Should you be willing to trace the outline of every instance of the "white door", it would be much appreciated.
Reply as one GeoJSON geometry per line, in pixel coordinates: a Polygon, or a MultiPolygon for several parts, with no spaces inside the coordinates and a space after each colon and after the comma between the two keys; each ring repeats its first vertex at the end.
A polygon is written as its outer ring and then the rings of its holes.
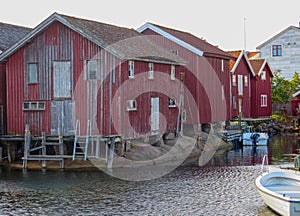
{"type": "Polygon", "coordinates": [[[151,131],[154,132],[158,132],[159,130],[159,97],[155,97],[157,98],[151,98],[151,131]]]}

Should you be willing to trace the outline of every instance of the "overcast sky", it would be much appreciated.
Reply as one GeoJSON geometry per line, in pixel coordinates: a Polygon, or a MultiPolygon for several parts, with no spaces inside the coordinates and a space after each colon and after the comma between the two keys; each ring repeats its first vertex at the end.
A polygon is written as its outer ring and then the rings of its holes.
{"type": "Polygon", "coordinates": [[[212,44],[217,45],[224,50],[244,49],[244,30],[246,30],[246,50],[255,50],[256,47],[284,29],[291,25],[298,26],[300,19],[300,0],[294,0],[201,0],[150,0],[146,1],[140,0],[35,0],[0,0],[0,22],[10,23],[30,27],[34,27],[55,12],[78,17],[136,29],[146,22],[151,22],[180,30],[189,32],[201,38],[202,37],[212,44]]]}

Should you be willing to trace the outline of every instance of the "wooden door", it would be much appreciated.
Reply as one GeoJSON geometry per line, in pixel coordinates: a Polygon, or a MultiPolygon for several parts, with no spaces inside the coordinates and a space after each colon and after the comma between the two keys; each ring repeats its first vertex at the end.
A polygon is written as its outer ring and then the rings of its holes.
{"type": "Polygon", "coordinates": [[[54,135],[58,135],[58,128],[62,129],[61,130],[62,135],[72,135],[76,132],[74,127],[75,123],[75,102],[71,100],[65,100],[63,101],[52,101],[51,104],[51,134],[54,135]]]}

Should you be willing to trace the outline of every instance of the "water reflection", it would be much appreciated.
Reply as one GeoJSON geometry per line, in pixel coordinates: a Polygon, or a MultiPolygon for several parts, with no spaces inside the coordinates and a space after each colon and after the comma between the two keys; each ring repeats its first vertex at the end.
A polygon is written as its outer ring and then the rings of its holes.
{"type": "Polygon", "coordinates": [[[0,170],[0,215],[264,215],[276,215],[265,205],[257,192],[253,182],[260,172],[260,166],[263,155],[268,153],[270,162],[275,163],[282,160],[282,155],[288,153],[296,153],[300,147],[298,136],[279,136],[271,138],[268,146],[258,146],[254,148],[250,146],[244,147],[237,145],[219,150],[206,166],[200,167],[180,167],[171,173],[161,178],[148,181],[134,182],[121,180],[110,176],[102,172],[34,171],[26,171],[0,170]]]}

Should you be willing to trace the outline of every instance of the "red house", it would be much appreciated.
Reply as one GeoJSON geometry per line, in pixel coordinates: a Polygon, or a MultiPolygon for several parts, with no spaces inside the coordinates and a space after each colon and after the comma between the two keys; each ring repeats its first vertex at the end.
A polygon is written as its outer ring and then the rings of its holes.
{"type": "Polygon", "coordinates": [[[241,112],[243,118],[247,118],[251,117],[251,88],[252,88],[250,80],[254,78],[255,74],[250,63],[246,52],[241,50],[236,51],[228,51],[229,54],[235,57],[235,59],[230,60],[231,84],[231,108],[232,116],[239,116],[240,112],[241,112]]]}
{"type": "MultiPolygon", "coordinates": [[[[15,43],[22,37],[31,30],[31,29],[24,27],[22,27],[5,23],[0,23],[0,54],[11,46],[15,43]]],[[[6,81],[5,70],[5,66],[4,64],[0,64],[0,135],[6,133],[6,81]]]]}
{"type": "Polygon", "coordinates": [[[295,116],[300,115],[300,91],[296,92],[294,95],[293,93],[293,97],[296,99],[292,100],[291,101],[291,115],[295,116]]]}
{"type": "Polygon", "coordinates": [[[185,85],[186,87],[184,104],[185,110],[190,110],[194,103],[197,108],[199,122],[193,122],[196,123],[219,122],[231,119],[230,102],[230,80],[229,61],[232,57],[227,53],[203,40],[189,33],[165,27],[150,23],[146,23],[138,29],[138,31],[149,37],[158,44],[173,53],[185,59],[188,63],[185,68],[185,85]],[[188,97],[189,93],[192,97],[188,97]]]}
{"type": "Polygon", "coordinates": [[[104,135],[119,134],[128,137],[135,137],[146,134],[169,131],[175,131],[178,126],[178,102],[181,98],[180,85],[180,65],[185,63],[181,58],[168,52],[139,34],[135,30],[54,13],[11,47],[1,54],[0,61],[6,64],[7,118],[7,134],[24,134],[24,125],[29,123],[32,135],[44,132],[55,135],[60,127],[63,135],[74,134],[76,120],[80,121],[81,135],[86,133],[88,119],[92,126],[92,133],[104,135]]]}
{"type": "Polygon", "coordinates": [[[251,77],[251,117],[269,117],[272,113],[272,109],[271,86],[271,79],[274,75],[266,59],[256,58],[251,58],[250,61],[252,67],[254,72],[255,72],[255,77],[251,77]]]}

